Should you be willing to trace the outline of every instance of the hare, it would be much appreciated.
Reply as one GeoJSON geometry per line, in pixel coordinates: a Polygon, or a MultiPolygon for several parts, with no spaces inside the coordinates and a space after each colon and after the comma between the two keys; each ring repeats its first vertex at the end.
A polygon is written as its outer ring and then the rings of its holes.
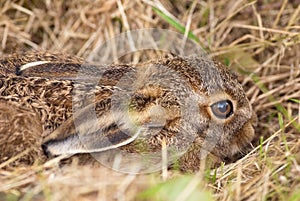
{"type": "MultiPolygon", "coordinates": [[[[36,138],[38,150],[43,150],[47,157],[63,155],[78,155],[79,159],[82,154],[91,153],[99,153],[119,149],[126,154],[135,153],[140,154],[159,153],[166,147],[168,156],[173,154],[174,158],[167,159],[168,164],[172,164],[176,159],[182,171],[194,171],[198,169],[201,161],[205,159],[213,166],[233,158],[236,154],[243,153],[255,135],[253,128],[256,122],[256,116],[251,107],[244,91],[234,75],[229,72],[222,64],[204,57],[188,57],[170,56],[134,65],[102,65],[85,63],[79,58],[47,53],[27,53],[12,55],[0,60],[0,109],[7,107],[17,111],[13,113],[6,109],[2,109],[0,119],[2,123],[6,115],[10,115],[10,126],[3,127],[0,131],[1,150],[6,150],[1,156],[2,161],[15,151],[8,143],[18,144],[20,148],[28,146],[28,139],[36,138]],[[17,118],[23,118],[22,114],[28,114],[23,121],[15,123],[17,118]],[[8,135],[13,137],[17,142],[7,141],[8,135]],[[32,131],[28,132],[28,124],[32,124],[32,131]]],[[[37,159],[30,157],[29,163],[37,159]]]]}

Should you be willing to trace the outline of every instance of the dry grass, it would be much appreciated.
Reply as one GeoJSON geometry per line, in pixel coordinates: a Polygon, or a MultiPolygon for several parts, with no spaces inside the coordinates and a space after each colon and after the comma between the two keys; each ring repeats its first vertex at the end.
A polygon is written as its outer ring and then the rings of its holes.
{"type": "MultiPolygon", "coordinates": [[[[77,167],[76,162],[69,167],[60,168],[53,164],[24,167],[0,169],[0,200],[114,200],[138,200],[142,199],[151,200],[164,200],[183,199],[198,200],[202,195],[206,199],[229,200],[300,200],[300,111],[300,25],[300,0],[262,1],[229,0],[225,1],[172,1],[166,0],[156,1],[146,0],[142,1],[136,0],[86,0],[70,1],[8,0],[0,2],[0,55],[25,50],[39,50],[58,51],[83,57],[87,55],[101,42],[127,30],[142,28],[164,28],[177,31],[182,27],[194,34],[202,45],[208,49],[211,54],[242,74],[240,78],[257,113],[259,121],[256,131],[262,138],[254,150],[237,162],[209,171],[203,171],[191,176],[171,170],[167,172],[147,175],[123,175],[106,168],[77,167]],[[158,14],[158,9],[164,12],[165,17],[158,14]],[[149,189],[141,196],[140,192],[149,189]],[[172,20],[166,22],[166,16],[172,20]]],[[[6,164],[0,164],[1,168],[6,164]]]]}

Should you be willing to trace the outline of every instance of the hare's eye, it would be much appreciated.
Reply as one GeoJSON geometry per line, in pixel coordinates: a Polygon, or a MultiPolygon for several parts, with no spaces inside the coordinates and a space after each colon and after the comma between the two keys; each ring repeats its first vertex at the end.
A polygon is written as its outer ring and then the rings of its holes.
{"type": "Polygon", "coordinates": [[[213,104],[210,106],[212,111],[215,116],[221,119],[225,119],[229,117],[229,116],[233,114],[233,105],[231,101],[229,100],[224,100],[217,102],[213,104]]]}

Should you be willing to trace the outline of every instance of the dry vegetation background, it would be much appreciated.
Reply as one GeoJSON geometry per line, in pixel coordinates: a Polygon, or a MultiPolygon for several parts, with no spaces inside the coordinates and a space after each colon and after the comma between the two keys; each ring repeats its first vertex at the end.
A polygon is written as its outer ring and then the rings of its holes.
{"type": "Polygon", "coordinates": [[[77,167],[76,162],[70,167],[60,167],[52,163],[45,166],[39,164],[29,167],[9,167],[7,162],[0,164],[0,200],[165,200],[286,200],[295,201],[300,200],[300,115],[299,111],[300,83],[300,0],[260,0],[254,1],[238,0],[216,1],[189,0],[185,1],[173,0],[76,0],[72,1],[62,0],[0,0],[0,55],[29,50],[41,50],[54,51],[84,57],[90,53],[99,43],[127,30],[143,28],[163,28],[176,31],[191,31],[210,54],[218,58],[222,62],[239,72],[241,81],[258,116],[257,134],[263,137],[254,145],[256,148],[240,160],[234,163],[222,166],[215,170],[201,171],[193,175],[188,175],[172,170],[166,172],[147,175],[124,175],[105,168],[77,167]]]}

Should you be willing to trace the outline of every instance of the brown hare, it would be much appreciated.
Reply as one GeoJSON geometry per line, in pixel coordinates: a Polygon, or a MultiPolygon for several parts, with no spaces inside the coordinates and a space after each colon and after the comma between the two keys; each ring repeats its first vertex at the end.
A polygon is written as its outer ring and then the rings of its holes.
{"type": "Polygon", "coordinates": [[[79,58],[62,56],[58,54],[40,53],[28,53],[5,57],[0,60],[0,108],[1,112],[0,147],[3,151],[0,156],[2,162],[13,156],[17,145],[21,151],[26,149],[31,143],[36,152],[29,152],[28,164],[40,157],[42,148],[46,156],[71,155],[76,154],[80,156],[87,153],[100,153],[118,149],[126,154],[135,153],[145,156],[159,156],[164,146],[169,157],[166,162],[171,165],[176,159],[181,170],[198,170],[201,160],[205,159],[213,166],[223,161],[229,160],[235,155],[244,151],[254,137],[254,126],[256,118],[241,86],[234,75],[218,62],[213,62],[206,58],[170,56],[135,65],[102,65],[86,64],[79,58]]]}

